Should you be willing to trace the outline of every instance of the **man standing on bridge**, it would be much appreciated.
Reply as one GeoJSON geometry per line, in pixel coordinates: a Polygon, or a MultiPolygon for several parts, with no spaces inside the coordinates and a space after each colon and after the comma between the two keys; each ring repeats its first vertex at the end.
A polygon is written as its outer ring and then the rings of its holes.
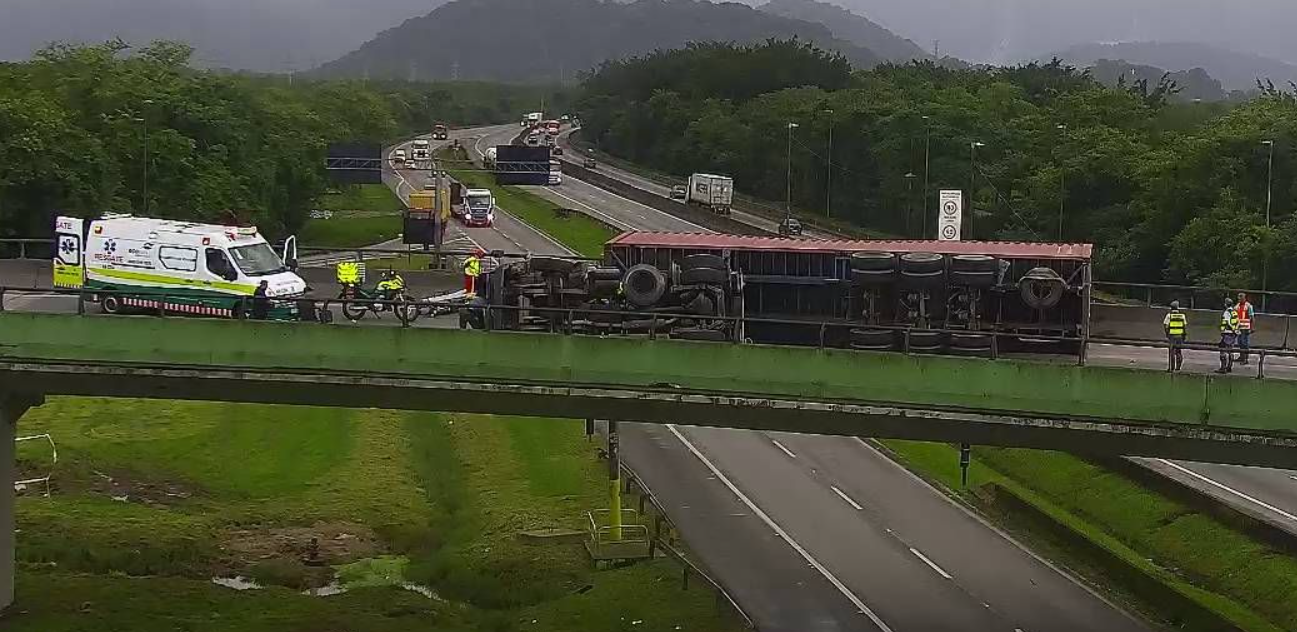
{"type": "Polygon", "coordinates": [[[1170,311],[1164,319],[1164,329],[1167,336],[1171,351],[1170,364],[1171,371],[1180,371],[1183,360],[1182,346],[1187,341],[1187,318],[1181,310],[1179,301],[1172,301],[1170,311]]]}
{"type": "Polygon", "coordinates": [[[480,248],[476,248],[470,256],[465,259],[463,266],[465,291],[470,297],[476,295],[476,281],[481,272],[482,262],[482,258],[486,253],[480,248]]]}
{"type": "Polygon", "coordinates": [[[1225,308],[1221,316],[1220,329],[1221,334],[1220,347],[1220,368],[1214,371],[1219,374],[1224,374],[1232,372],[1233,358],[1233,349],[1237,340],[1239,322],[1237,310],[1232,299],[1225,298],[1225,308]]]}
{"type": "Polygon", "coordinates": [[[1238,324],[1238,333],[1237,342],[1239,350],[1239,364],[1244,365],[1249,364],[1250,335],[1253,328],[1254,310],[1245,293],[1239,292],[1238,297],[1238,303],[1236,307],[1238,324]]]}

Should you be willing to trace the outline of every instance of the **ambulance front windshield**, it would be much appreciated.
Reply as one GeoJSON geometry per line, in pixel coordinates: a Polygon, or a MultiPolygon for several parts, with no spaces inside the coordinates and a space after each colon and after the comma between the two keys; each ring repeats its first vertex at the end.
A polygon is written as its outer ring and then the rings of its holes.
{"type": "Polygon", "coordinates": [[[237,266],[248,276],[261,276],[279,273],[287,270],[280,258],[268,244],[264,243],[230,248],[230,252],[237,266]]]}

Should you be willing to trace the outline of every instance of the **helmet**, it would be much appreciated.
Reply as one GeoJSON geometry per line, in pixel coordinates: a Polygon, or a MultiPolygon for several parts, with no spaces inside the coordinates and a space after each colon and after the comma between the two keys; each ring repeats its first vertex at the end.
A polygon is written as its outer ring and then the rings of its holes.
{"type": "Polygon", "coordinates": [[[1180,302],[1177,300],[1173,300],[1169,306],[1173,309],[1179,309],[1180,307],[1180,302]]]}

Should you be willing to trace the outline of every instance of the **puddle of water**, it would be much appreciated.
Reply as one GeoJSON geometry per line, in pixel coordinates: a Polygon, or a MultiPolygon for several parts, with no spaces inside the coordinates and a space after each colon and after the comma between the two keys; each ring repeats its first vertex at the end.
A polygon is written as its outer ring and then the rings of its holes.
{"type": "Polygon", "coordinates": [[[216,585],[241,591],[262,589],[262,586],[247,578],[240,576],[234,577],[215,577],[211,578],[211,582],[216,585]]]}

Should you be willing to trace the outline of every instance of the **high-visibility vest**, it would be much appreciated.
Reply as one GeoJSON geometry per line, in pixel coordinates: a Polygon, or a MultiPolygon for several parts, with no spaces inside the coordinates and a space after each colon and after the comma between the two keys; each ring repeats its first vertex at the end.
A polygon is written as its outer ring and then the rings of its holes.
{"type": "Polygon", "coordinates": [[[1181,336],[1185,335],[1187,327],[1187,318],[1182,312],[1176,311],[1171,311],[1168,317],[1167,334],[1171,336],[1181,336]]]}
{"type": "Polygon", "coordinates": [[[1222,316],[1220,327],[1222,333],[1235,333],[1238,331],[1239,321],[1237,310],[1230,308],[1225,310],[1222,316]]]}
{"type": "Polygon", "coordinates": [[[464,263],[464,271],[465,275],[475,277],[480,275],[481,269],[481,260],[476,256],[469,256],[464,263]]]}
{"type": "Polygon", "coordinates": [[[1237,305],[1237,313],[1238,329],[1245,331],[1250,331],[1252,327],[1250,314],[1252,310],[1250,302],[1245,302],[1237,305]]]}

